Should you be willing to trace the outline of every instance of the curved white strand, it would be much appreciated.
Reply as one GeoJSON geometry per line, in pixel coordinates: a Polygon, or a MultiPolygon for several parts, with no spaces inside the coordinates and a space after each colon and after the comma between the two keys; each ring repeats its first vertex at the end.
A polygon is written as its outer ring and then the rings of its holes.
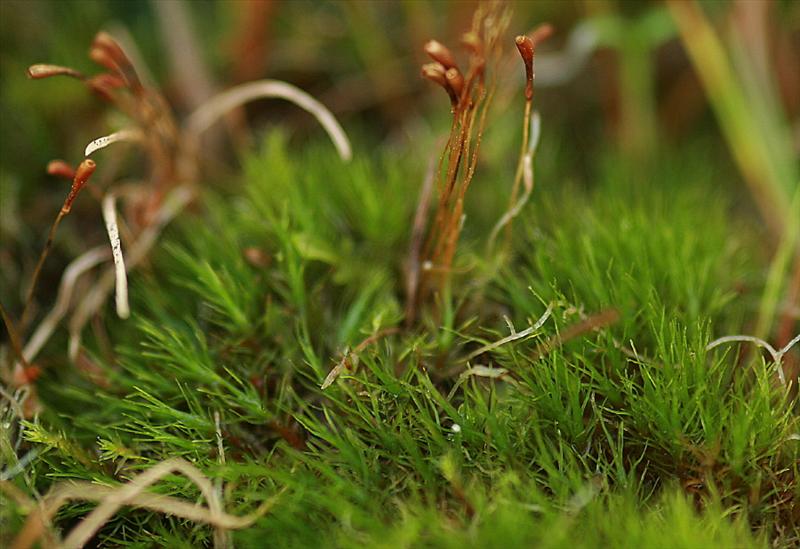
{"type": "Polygon", "coordinates": [[[76,281],[81,275],[95,266],[108,259],[108,250],[103,245],[89,250],[71,262],[63,273],[56,302],[52,309],[39,325],[23,350],[23,355],[28,362],[32,362],[55,330],[58,324],[67,312],[76,281]]]}
{"type": "Polygon", "coordinates": [[[137,129],[133,128],[128,128],[108,135],[99,137],[88,144],[85,149],[85,157],[88,157],[95,152],[117,142],[123,141],[128,142],[135,142],[141,140],[142,136],[141,132],[137,129]]]}
{"type": "Polygon", "coordinates": [[[342,127],[331,112],[325,106],[303,90],[285,82],[274,80],[259,80],[234,87],[215,96],[206,102],[192,113],[189,117],[186,125],[188,130],[195,135],[199,135],[210,127],[226,113],[248,102],[262,98],[280,98],[290,101],[311,114],[319,121],[332,140],[342,160],[348,161],[353,157],[350,142],[342,127]]]}
{"type": "Polygon", "coordinates": [[[109,193],[102,199],[102,212],[110,242],[115,270],[115,288],[116,310],[119,317],[125,319],[130,316],[130,312],[128,294],[128,287],[124,257],[122,253],[115,204],[116,197],[113,193],[109,193]]]}

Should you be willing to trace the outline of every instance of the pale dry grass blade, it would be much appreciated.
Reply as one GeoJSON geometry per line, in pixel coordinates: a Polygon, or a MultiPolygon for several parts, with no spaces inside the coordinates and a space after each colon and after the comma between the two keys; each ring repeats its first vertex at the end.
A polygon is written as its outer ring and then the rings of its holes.
{"type": "Polygon", "coordinates": [[[799,342],[800,342],[800,334],[797,334],[793,339],[789,341],[786,345],[779,350],[779,352],[782,356],[787,352],[795,345],[799,342]]]}
{"type": "Polygon", "coordinates": [[[119,317],[125,319],[130,316],[130,312],[128,296],[128,285],[125,264],[120,241],[115,204],[116,196],[112,193],[107,193],[102,202],[102,211],[111,247],[115,270],[116,304],[116,310],[119,317]]]}
{"type": "Polygon", "coordinates": [[[329,373],[326,377],[321,386],[322,391],[326,389],[349,367],[356,367],[358,359],[358,354],[375,342],[387,336],[395,334],[400,331],[398,327],[393,327],[381,330],[368,337],[356,346],[352,351],[346,349],[341,359],[333,369],[329,373]]]}
{"type": "Polygon", "coordinates": [[[782,348],[777,350],[768,342],[758,337],[745,335],[737,335],[723,336],[709,343],[706,347],[706,351],[711,350],[723,344],[740,342],[751,343],[767,350],[771,356],[775,365],[775,370],[782,385],[786,386],[786,380],[782,362],[785,355],[790,349],[800,341],[800,334],[798,334],[782,348]]]}
{"type": "Polygon", "coordinates": [[[71,262],[63,273],[56,302],[51,310],[38,326],[23,350],[23,354],[27,362],[33,361],[46,343],[50,338],[61,320],[67,313],[76,282],[80,276],[97,265],[107,260],[109,256],[108,249],[104,246],[99,246],[89,250],[71,262]]]}
{"type": "Polygon", "coordinates": [[[323,391],[326,389],[334,383],[334,382],[344,371],[347,366],[348,361],[350,357],[350,351],[348,347],[344,352],[342,357],[335,367],[330,371],[324,380],[320,387],[323,391]]]}
{"type": "Polygon", "coordinates": [[[59,547],[68,548],[83,547],[120,508],[127,505],[143,508],[211,525],[219,532],[246,527],[263,515],[274,503],[274,498],[266,502],[255,512],[242,518],[225,513],[221,500],[211,482],[200,470],[181,458],[176,458],[161,462],[120,487],[99,486],[90,482],[70,482],[58,485],[46,496],[43,504],[30,514],[22,530],[14,541],[13,549],[31,548],[46,532],[55,514],[64,503],[71,500],[100,501],[99,505],[74,528],[59,547]],[[174,497],[147,493],[146,489],[166,476],[175,473],[180,473],[189,478],[200,490],[208,505],[204,507],[174,497]]]}
{"type": "MultiPolygon", "coordinates": [[[[194,195],[190,187],[185,184],[174,189],[165,199],[160,209],[157,213],[155,221],[142,232],[129,248],[127,256],[127,270],[132,270],[145,258],[155,243],[162,229],[190,202],[194,195]]],[[[113,269],[104,272],[93,288],[83,299],[70,319],[69,328],[70,333],[68,354],[73,361],[77,356],[81,341],[81,331],[88,321],[102,306],[115,283],[115,274],[113,269]]]]}
{"type": "Polygon", "coordinates": [[[707,345],[705,350],[708,351],[714,349],[714,348],[726,343],[739,342],[747,342],[752,343],[767,350],[770,354],[774,361],[778,362],[778,352],[771,344],[760,338],[752,336],[742,335],[731,335],[727,336],[721,337],[711,342],[707,345]]]}
{"type": "Polygon", "coordinates": [[[486,345],[470,353],[464,360],[468,362],[474,358],[482,354],[493,350],[511,342],[525,338],[533,334],[540,329],[551,315],[554,306],[550,304],[542,316],[530,327],[518,332],[515,332],[506,337],[492,343],[486,345]]]}
{"type": "Polygon", "coordinates": [[[448,394],[447,399],[451,401],[457,391],[465,381],[471,377],[480,377],[490,379],[506,381],[515,386],[518,382],[509,376],[509,370],[502,368],[494,368],[481,365],[476,365],[466,369],[459,377],[448,394]]]}
{"type": "Polygon", "coordinates": [[[0,397],[3,397],[8,403],[9,407],[16,416],[18,418],[24,417],[23,403],[18,400],[15,395],[12,394],[7,391],[1,383],[0,385],[0,397]]]}
{"type": "Polygon", "coordinates": [[[224,115],[232,110],[256,99],[269,98],[281,98],[291,102],[313,115],[323,127],[333,142],[342,160],[349,161],[352,157],[352,150],[350,142],[342,127],[331,112],[321,103],[304,91],[288,83],[275,80],[261,80],[236,86],[215,96],[201,106],[190,115],[187,122],[187,129],[193,136],[198,136],[210,127],[224,115]]]}
{"type": "Polygon", "coordinates": [[[90,142],[86,147],[84,153],[86,157],[88,157],[95,152],[118,142],[140,142],[143,138],[142,132],[138,129],[134,128],[128,128],[108,135],[97,138],[90,142]]]}
{"type": "Polygon", "coordinates": [[[538,111],[535,111],[531,117],[530,130],[530,142],[529,147],[523,159],[523,172],[522,170],[524,190],[523,194],[504,214],[492,229],[488,242],[489,249],[492,249],[499,233],[505,227],[518,215],[529,200],[534,188],[533,161],[538,144],[541,130],[541,120],[538,111]]]}
{"type": "Polygon", "coordinates": [[[29,451],[19,459],[16,464],[7,468],[0,473],[0,482],[7,481],[12,479],[25,470],[25,468],[39,456],[40,452],[37,448],[29,451]]]}

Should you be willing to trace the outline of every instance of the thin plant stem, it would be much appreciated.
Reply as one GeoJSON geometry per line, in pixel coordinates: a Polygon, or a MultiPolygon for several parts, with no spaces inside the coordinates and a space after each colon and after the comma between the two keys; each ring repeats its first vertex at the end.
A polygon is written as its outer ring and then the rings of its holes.
{"type": "Polygon", "coordinates": [[[33,300],[33,295],[45,261],[51,250],[56,232],[65,214],[62,208],[59,212],[50,228],[47,240],[34,269],[26,297],[21,318],[21,324],[24,328],[29,322],[30,307],[33,300]]]}
{"type": "MultiPolygon", "coordinates": [[[[525,158],[528,150],[528,144],[530,132],[530,123],[532,111],[532,99],[526,98],[523,119],[523,136],[515,176],[509,201],[509,210],[513,209],[519,192],[519,188],[522,182],[525,158]]],[[[506,225],[505,233],[506,245],[510,245],[511,235],[511,220],[506,225]]]]}
{"type": "Polygon", "coordinates": [[[23,331],[29,320],[30,308],[33,299],[33,295],[45,261],[51,250],[57,229],[63,219],[71,210],[72,204],[95,170],[96,166],[95,162],[89,159],[85,159],[76,170],[70,191],[54,221],[50,228],[47,240],[34,269],[24,305],[20,323],[23,331]]]}
{"type": "Polygon", "coordinates": [[[18,330],[2,304],[0,301],[0,314],[6,327],[13,350],[18,357],[23,366],[27,368],[29,365],[25,358],[18,330]]]}

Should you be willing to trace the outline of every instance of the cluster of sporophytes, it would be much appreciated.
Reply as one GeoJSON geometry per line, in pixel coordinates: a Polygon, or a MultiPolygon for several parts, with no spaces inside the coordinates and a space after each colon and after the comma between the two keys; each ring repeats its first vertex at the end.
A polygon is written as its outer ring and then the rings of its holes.
{"type": "MultiPolygon", "coordinates": [[[[593,191],[554,186],[530,203],[539,118],[532,111],[534,50],[549,28],[515,39],[526,74],[521,151],[507,209],[495,223],[468,225],[464,220],[480,142],[510,16],[500,4],[484,4],[463,40],[470,58],[463,73],[451,51],[433,41],[424,75],[443,87],[452,101],[453,127],[438,166],[431,167],[421,194],[411,173],[416,160],[379,154],[339,167],[350,146],[333,118],[309,97],[283,83],[268,81],[236,88],[200,108],[181,129],[163,100],[139,81],[123,50],[102,34],[91,50],[109,76],[87,77],[53,66],[33,70],[34,76],[57,73],[77,77],[124,107],[135,124],[89,147],[120,139],[140,142],[153,170],[139,187],[94,192],[103,205],[111,244],[78,258],[65,270],[58,302],[25,340],[34,311],[15,321],[3,311],[15,349],[5,356],[1,444],[4,535],[17,546],[152,543],[165,546],[287,545],[588,546],[789,546],[800,541],[800,423],[790,345],[762,356],[713,336],[740,332],[751,309],[746,296],[761,287],[750,240],[727,219],[728,206],[706,172],[688,161],[641,182],[622,169],[601,170],[593,191]],[[229,108],[262,94],[288,97],[317,115],[335,139],[339,157],[323,145],[290,152],[280,133],[269,136],[260,152],[246,156],[241,189],[222,193],[198,189],[197,135],[229,108]],[[33,362],[50,337],[53,358],[65,343],[55,328],[70,311],[71,365],[54,357],[41,372],[33,362]],[[116,266],[98,277],[91,291],[73,296],[77,279],[116,255],[116,266]],[[180,216],[156,246],[156,240],[182,207],[199,195],[203,211],[180,216]],[[114,221],[113,192],[130,200],[124,222],[114,221]],[[117,289],[116,311],[123,321],[101,311],[111,287],[117,289]],[[127,273],[140,264],[127,292],[127,273]],[[525,207],[526,221],[510,225],[525,207]],[[506,230],[502,250],[494,241],[506,230]]],[[[72,176],[73,188],[44,248],[92,171],[96,180],[105,164],[86,160],[76,171],[57,163],[51,171],[72,176]]]]}

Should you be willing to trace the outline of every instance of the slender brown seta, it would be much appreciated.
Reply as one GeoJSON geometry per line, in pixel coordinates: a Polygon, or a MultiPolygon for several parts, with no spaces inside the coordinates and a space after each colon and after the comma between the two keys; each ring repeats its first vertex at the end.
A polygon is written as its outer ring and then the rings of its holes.
{"type": "MultiPolygon", "coordinates": [[[[530,139],[530,129],[534,91],[535,69],[535,51],[538,44],[550,36],[553,32],[553,27],[546,23],[537,27],[530,36],[520,35],[515,38],[515,43],[524,64],[526,77],[525,96],[525,105],[522,119],[523,129],[523,136],[518,163],[511,194],[509,205],[509,212],[514,210],[520,186],[524,178],[525,157],[529,153],[530,139]]],[[[506,245],[510,245],[511,233],[511,221],[510,217],[506,227],[506,245]]]]}
{"type": "Polygon", "coordinates": [[[50,229],[47,240],[32,275],[21,318],[21,325],[23,330],[27,323],[34,292],[44,263],[51,249],[57,229],[61,221],[70,211],[73,203],[79,193],[96,169],[96,163],[90,159],[85,159],[75,171],[75,173],[70,191],[63,204],[50,229]]]}
{"type": "Polygon", "coordinates": [[[0,315],[6,328],[11,345],[14,352],[25,369],[29,369],[30,365],[25,358],[23,350],[21,338],[15,324],[5,309],[5,308],[0,301],[0,315]]]}

